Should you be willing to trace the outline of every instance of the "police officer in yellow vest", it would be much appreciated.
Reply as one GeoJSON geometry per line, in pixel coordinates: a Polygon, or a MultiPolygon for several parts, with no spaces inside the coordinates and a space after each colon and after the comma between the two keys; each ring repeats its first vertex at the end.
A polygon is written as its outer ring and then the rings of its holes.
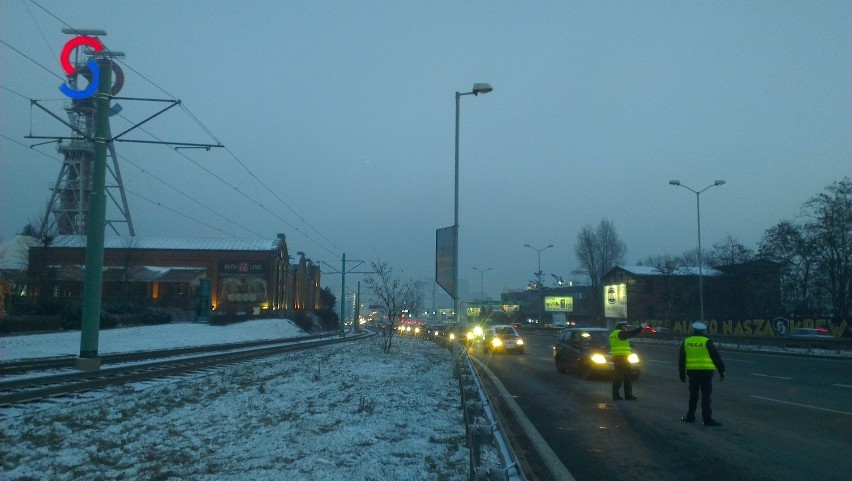
{"type": "Polygon", "coordinates": [[[725,366],[713,342],[706,337],[707,326],[701,322],[695,322],[692,326],[694,334],[684,340],[680,348],[679,361],[679,374],[681,382],[686,382],[686,377],[689,376],[689,401],[687,415],[681,418],[683,422],[694,423],[696,410],[700,392],[703,422],[705,426],[720,426],[721,424],[712,418],[711,398],[713,374],[715,370],[719,371],[721,382],[725,377],[725,366]]]}
{"type": "Polygon", "coordinates": [[[632,392],[632,376],[631,367],[628,359],[632,351],[630,343],[628,339],[641,333],[644,327],[642,326],[632,330],[627,330],[627,321],[618,321],[615,327],[615,330],[610,333],[609,340],[613,365],[613,371],[612,392],[613,400],[636,400],[632,392]],[[622,382],[624,385],[624,398],[621,397],[620,392],[622,382]]]}

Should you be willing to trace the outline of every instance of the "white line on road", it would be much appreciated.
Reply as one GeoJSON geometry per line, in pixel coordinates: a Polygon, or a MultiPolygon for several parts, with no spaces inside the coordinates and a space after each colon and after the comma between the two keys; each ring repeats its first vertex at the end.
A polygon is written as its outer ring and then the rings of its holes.
{"type": "Polygon", "coordinates": [[[837,387],[848,388],[852,388],[852,385],[840,384],[833,384],[833,386],[837,387]]]}
{"type": "Polygon", "coordinates": [[[792,377],[774,376],[757,373],[752,373],[753,376],[763,377],[775,379],[788,380],[792,380],[792,377]]]}
{"type": "Polygon", "coordinates": [[[835,413],[850,416],[852,416],[852,413],[843,411],[836,410],[814,406],[803,404],[785,401],[776,399],[763,397],[754,395],[751,395],[750,397],[779,403],[812,409],[835,413]]]}

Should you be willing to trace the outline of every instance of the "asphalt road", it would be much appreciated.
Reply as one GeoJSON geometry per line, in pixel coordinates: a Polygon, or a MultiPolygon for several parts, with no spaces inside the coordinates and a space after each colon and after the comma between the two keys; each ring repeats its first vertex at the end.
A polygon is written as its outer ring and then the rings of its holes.
{"type": "MultiPolygon", "coordinates": [[[[493,371],[574,478],[579,481],[608,480],[849,480],[852,462],[852,360],[762,354],[720,350],[728,371],[725,381],[713,380],[713,416],[724,425],[710,429],[699,423],[689,425],[680,421],[686,410],[688,388],[677,379],[677,346],[635,342],[634,347],[644,362],[641,378],[633,383],[638,402],[612,401],[610,380],[586,380],[556,372],[551,352],[554,337],[528,336],[526,354],[475,355],[493,371]]],[[[501,403],[495,401],[533,480],[552,479],[501,403]]]]}

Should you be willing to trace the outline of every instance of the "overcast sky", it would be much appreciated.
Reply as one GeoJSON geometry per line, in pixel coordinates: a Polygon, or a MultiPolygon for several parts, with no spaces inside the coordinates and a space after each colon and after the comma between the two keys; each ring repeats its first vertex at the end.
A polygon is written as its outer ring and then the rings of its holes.
{"type": "MultiPolygon", "coordinates": [[[[225,144],[225,149],[177,151],[161,145],[115,143],[137,236],[273,238],[286,233],[290,249],[340,268],[340,259],[386,260],[406,278],[434,279],[436,229],[453,225],[455,91],[469,92],[475,82],[490,82],[493,93],[461,97],[460,148],[460,276],[473,296],[483,280],[486,294],[497,297],[504,288],[523,288],[537,270],[538,249],[554,244],[540,254],[542,271],[569,279],[576,266],[574,249],[579,229],[610,218],[628,247],[627,264],[658,254],[678,254],[697,247],[695,194],[667,182],[674,178],[697,191],[722,178],[728,183],[700,194],[702,243],[706,248],[729,235],[754,249],[768,227],[799,215],[801,204],[850,172],[850,3],[843,1],[728,2],[306,1],[112,1],[0,0],[0,239],[8,239],[29,222],[40,219],[62,164],[54,144],[28,148],[38,141],[25,136],[68,136],[69,129],[29,104],[33,98],[62,117],[60,49],[71,36],[60,33],[63,27],[106,29],[103,41],[110,50],[124,52],[125,85],[118,96],[181,100],[183,108],[174,108],[124,138],[225,144]]],[[[147,102],[118,100],[124,110],[110,121],[115,134],[164,106],[147,102]]],[[[323,284],[340,284],[326,273],[323,284]]]]}

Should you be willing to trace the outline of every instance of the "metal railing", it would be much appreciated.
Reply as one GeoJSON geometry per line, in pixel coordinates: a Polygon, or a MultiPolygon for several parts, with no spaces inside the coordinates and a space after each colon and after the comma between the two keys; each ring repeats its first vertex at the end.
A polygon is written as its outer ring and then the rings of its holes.
{"type": "Polygon", "coordinates": [[[467,444],[470,454],[470,481],[527,481],[518,460],[494,411],[480,378],[464,348],[457,343],[453,342],[448,345],[454,354],[453,375],[458,378],[461,394],[461,405],[464,415],[467,444]]]}

